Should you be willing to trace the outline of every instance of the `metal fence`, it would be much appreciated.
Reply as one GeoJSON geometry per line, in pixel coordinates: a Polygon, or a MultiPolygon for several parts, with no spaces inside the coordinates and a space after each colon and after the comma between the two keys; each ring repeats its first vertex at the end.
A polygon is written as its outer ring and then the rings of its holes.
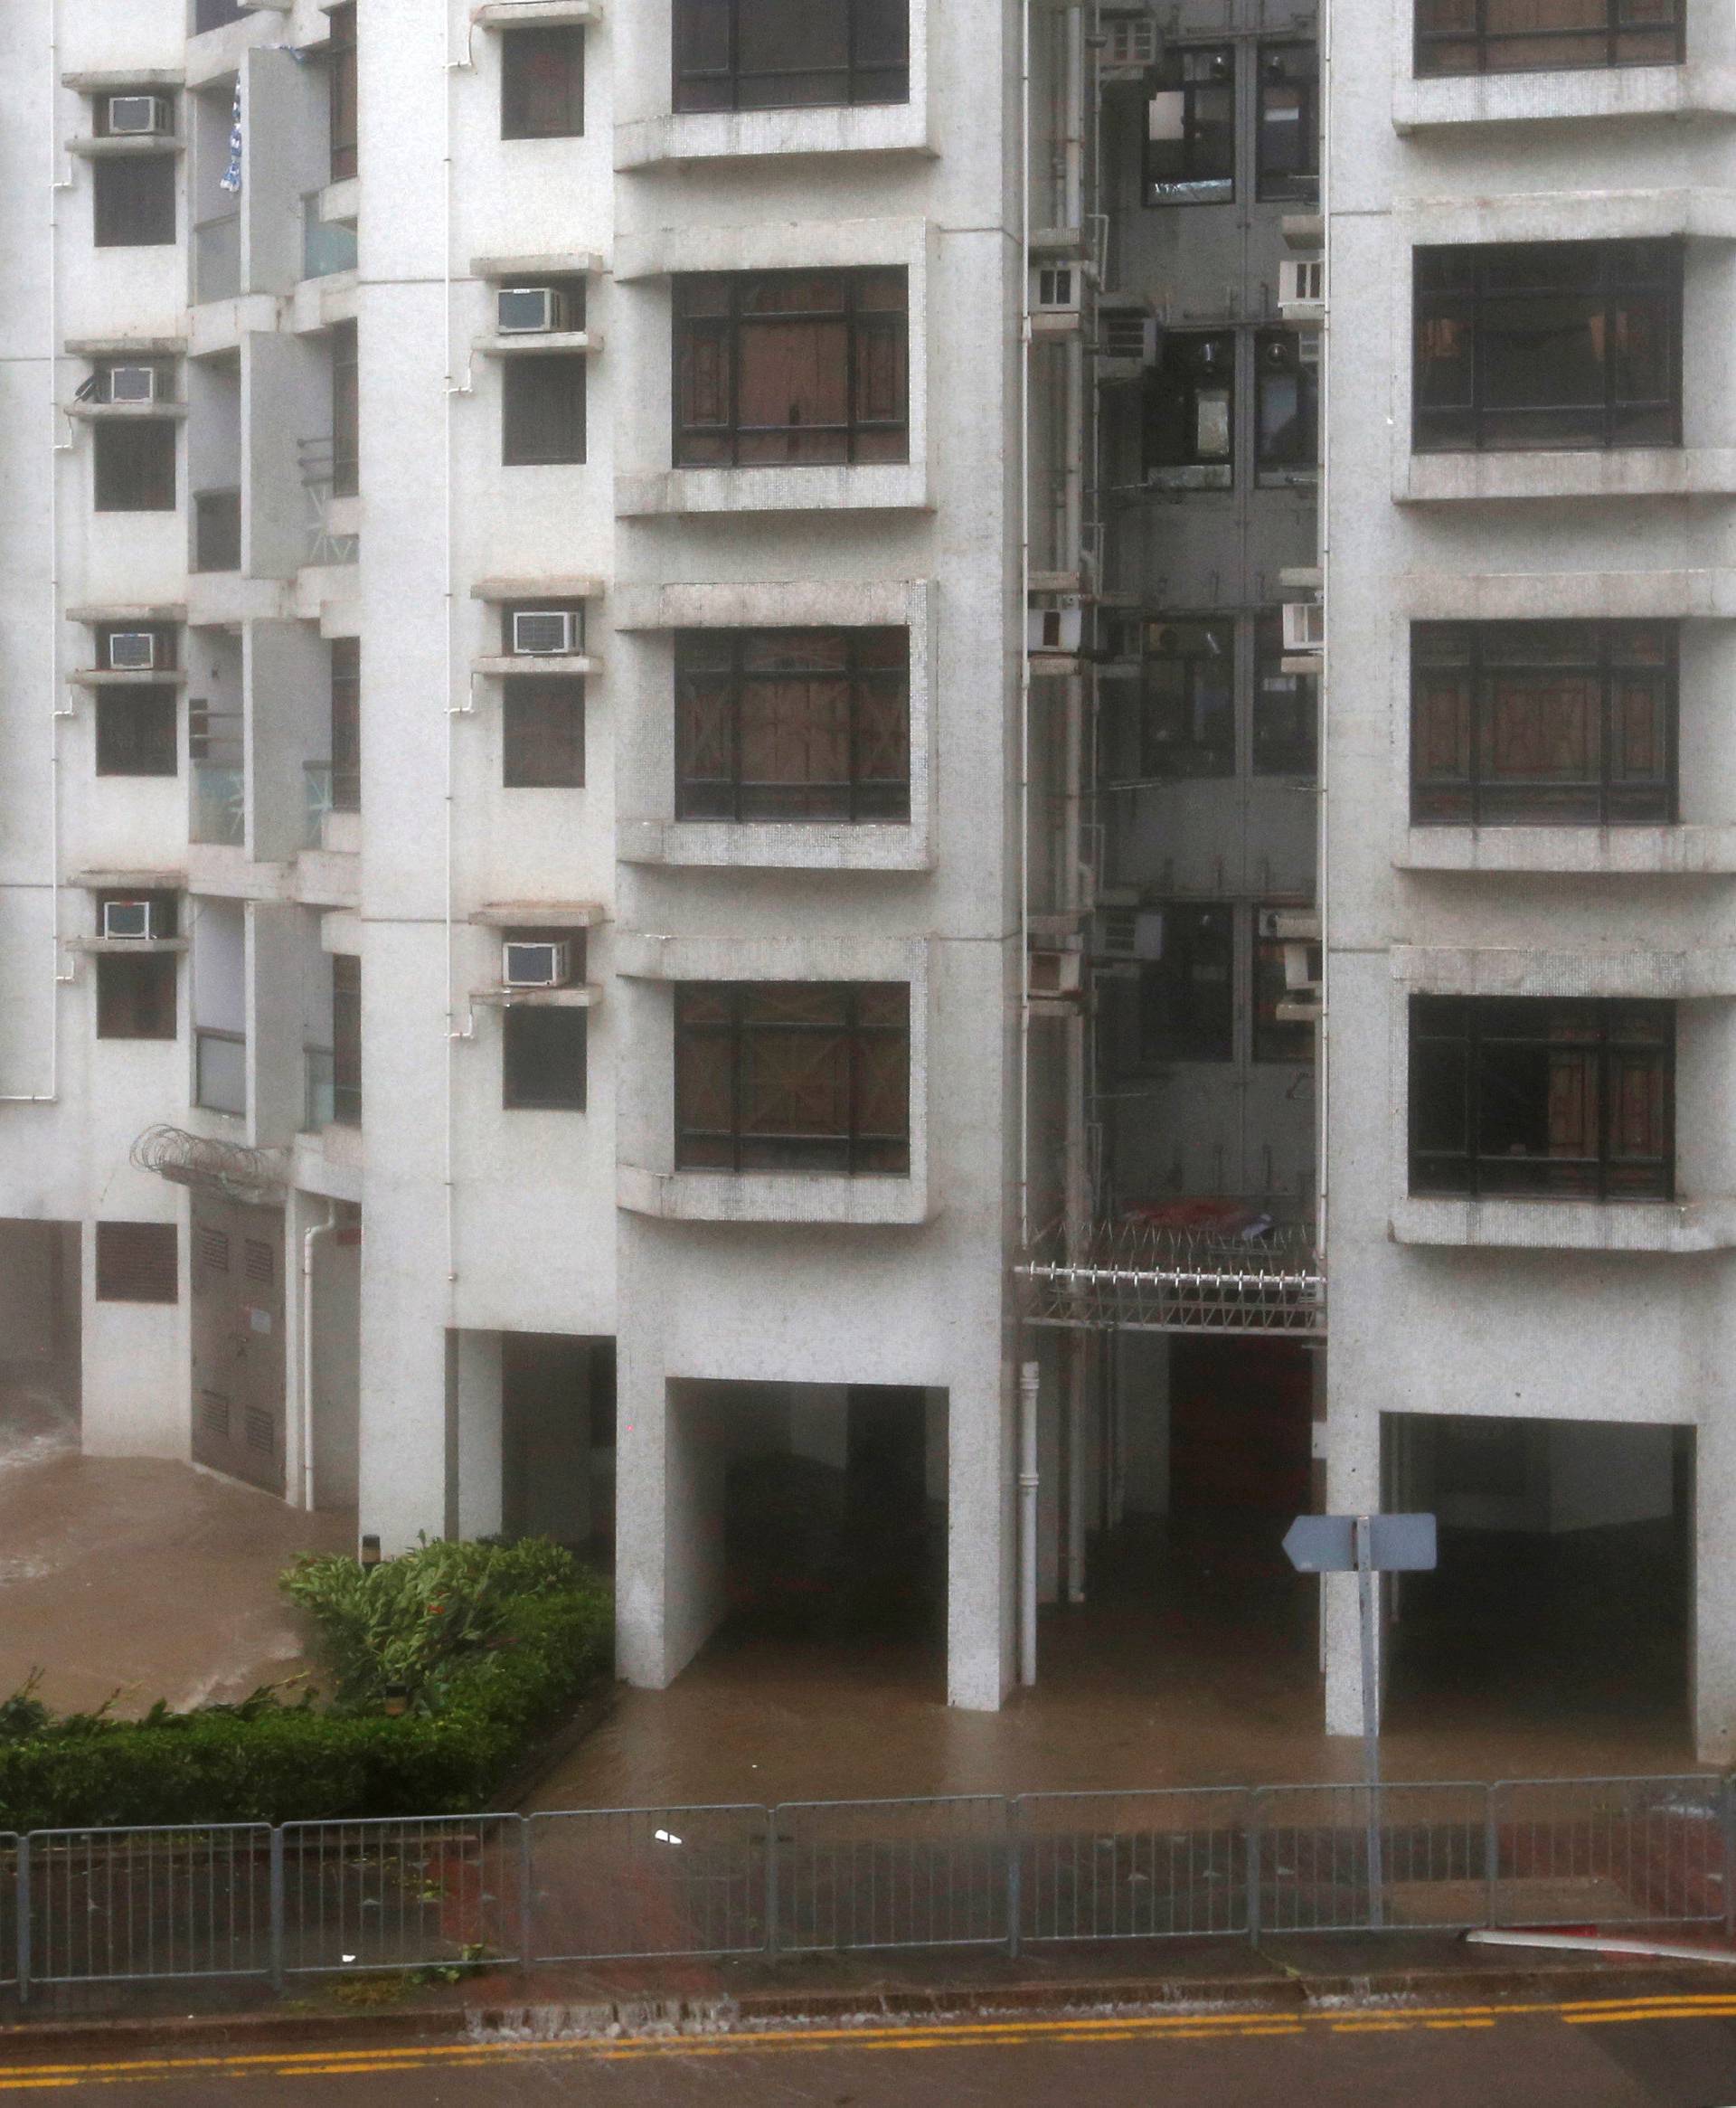
{"type": "Polygon", "coordinates": [[[252,1976],[281,1984],[293,1974],[590,1961],[1051,1944],[1303,1933],[1565,1924],[1718,1927],[1736,1938],[1736,1793],[1722,1777],[1678,1777],[1387,1784],[1377,1791],[1349,1784],[578,1810],[537,1814],[0,1834],[0,1982],[27,1999],[32,1987],[252,1976]]]}

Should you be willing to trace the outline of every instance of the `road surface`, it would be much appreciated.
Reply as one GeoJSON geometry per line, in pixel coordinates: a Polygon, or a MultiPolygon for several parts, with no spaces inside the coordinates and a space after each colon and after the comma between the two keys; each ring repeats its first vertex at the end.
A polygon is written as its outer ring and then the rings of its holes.
{"type": "Polygon", "coordinates": [[[0,2098],[50,2095],[58,2103],[195,2108],[514,2108],[561,2102],[599,2108],[1730,2108],[1736,2103],[1736,1987],[1725,1993],[1612,2001],[1339,2009],[1329,2012],[1075,2017],[778,2028],[747,2033],[533,2046],[446,2042],[285,2051],[185,2052],[154,2059],[90,2056],[0,2063],[0,2098]]]}

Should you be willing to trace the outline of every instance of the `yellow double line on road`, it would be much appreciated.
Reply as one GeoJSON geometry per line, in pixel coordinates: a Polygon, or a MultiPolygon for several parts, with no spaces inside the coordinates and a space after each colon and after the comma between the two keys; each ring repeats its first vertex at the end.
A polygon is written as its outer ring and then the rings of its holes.
{"type": "Polygon", "coordinates": [[[1490,2028],[1514,2019],[1545,2019],[1571,2026],[1637,2024],[1675,2019],[1736,2018],[1735,1991],[1698,1994],[1665,1993],[1643,1998],[1381,2009],[1347,2009],[1288,2013],[1267,2010],[1016,2018],[968,2021],[861,2024],[854,2027],[752,2028],[729,2034],[597,2037],[552,2042],[518,2041],[434,2042],[393,2047],[219,2054],[0,2066],[0,2093],[189,2079],[338,2077],[464,2068],[522,2059],[614,2062],[826,2052],[910,2052],[951,2048],[1212,2041],[1326,2034],[1335,2036],[1490,2028]]]}

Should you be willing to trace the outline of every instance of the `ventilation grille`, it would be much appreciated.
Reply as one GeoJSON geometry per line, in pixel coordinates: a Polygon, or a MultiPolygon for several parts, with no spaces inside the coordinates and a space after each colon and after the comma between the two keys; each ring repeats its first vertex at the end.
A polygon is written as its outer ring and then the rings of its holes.
{"type": "Polygon", "coordinates": [[[245,1279],[251,1283],[270,1285],[275,1280],[274,1253],[271,1246],[264,1242],[250,1238],[245,1241],[244,1258],[245,1279]]]}
{"type": "Polygon", "coordinates": [[[246,1446],[250,1451],[269,1455],[274,1451],[274,1418],[269,1412],[254,1407],[247,1407],[244,1413],[244,1432],[246,1446]]]}
{"type": "Polygon", "coordinates": [[[198,1231],[198,1257],[201,1267],[207,1272],[227,1273],[230,1270],[230,1239],[225,1233],[201,1224],[198,1231]]]}
{"type": "Polygon", "coordinates": [[[202,1430],[206,1434],[227,1439],[230,1432],[231,1411],[229,1400],[223,1395],[206,1390],[200,1393],[200,1419],[202,1430]]]}

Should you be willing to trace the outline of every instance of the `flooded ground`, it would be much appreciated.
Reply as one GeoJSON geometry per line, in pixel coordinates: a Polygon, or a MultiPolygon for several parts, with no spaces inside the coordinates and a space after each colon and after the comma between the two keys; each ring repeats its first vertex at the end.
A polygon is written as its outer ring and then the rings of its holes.
{"type": "Polygon", "coordinates": [[[184,1465],[161,1460],[86,1458],[78,1453],[76,1428],[49,1386],[16,1382],[0,1386],[0,1697],[19,1687],[35,1668],[42,1669],[38,1696],[59,1710],[92,1708],[118,1692],[116,1711],[138,1714],[161,1697],[175,1706],[243,1696],[259,1683],[291,1678],[307,1668],[298,1623],[276,1590],[276,1575],[297,1551],[345,1549],[354,1546],[354,1517],[340,1514],[307,1517],[263,1494],[184,1465]]]}
{"type": "MultiPolygon", "coordinates": [[[[1101,1569],[1099,1599],[1081,1608],[1046,1610],[1040,1627],[1040,1682],[992,1716],[946,1707],[940,1650],[929,1643],[809,1641],[740,1624],[725,1630],[666,1692],[622,1690],[614,1714],[535,1793],[540,1808],[672,1804],[1051,1790],[1123,1790],[1178,1784],[1276,1783],[1360,1776],[1360,1744],[1324,1735],[1312,1583],[1276,1572],[1269,1562],[1220,1555],[1162,1558],[1165,1547],[1152,1536],[1125,1542],[1101,1569]]],[[[1462,1634],[1439,1653],[1426,1629],[1415,1635],[1382,1739],[1389,1778],[1447,1779],[1650,1773],[1695,1768],[1682,1706],[1649,1686],[1630,1691],[1583,1684],[1566,1660],[1556,1676],[1536,1646],[1502,1652],[1497,1632],[1480,1656],[1468,1656],[1462,1634]]]]}

